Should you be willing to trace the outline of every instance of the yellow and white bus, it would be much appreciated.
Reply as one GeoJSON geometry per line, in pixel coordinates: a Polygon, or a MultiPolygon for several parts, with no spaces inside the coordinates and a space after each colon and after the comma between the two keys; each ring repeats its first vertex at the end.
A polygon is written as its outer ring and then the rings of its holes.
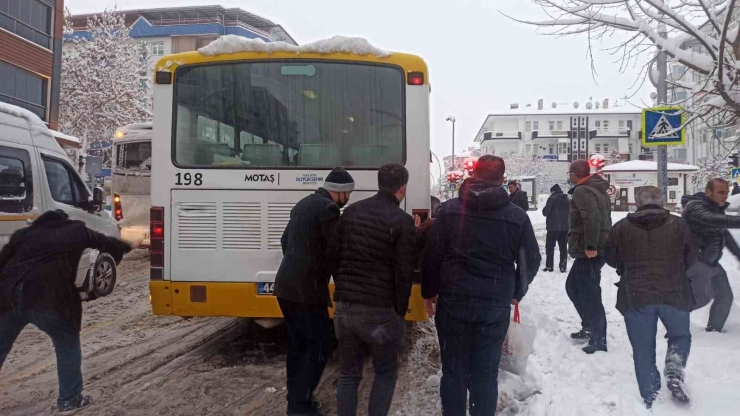
{"type": "MultiPolygon", "coordinates": [[[[231,53],[207,55],[191,52],[168,56],[159,61],[155,75],[151,191],[151,301],[154,314],[185,316],[227,316],[281,319],[281,313],[273,293],[274,279],[282,258],[280,239],[294,205],[323,184],[324,176],[335,166],[342,166],[351,172],[357,184],[350,203],[372,196],[377,192],[377,168],[388,163],[404,163],[410,174],[408,192],[402,207],[409,213],[428,213],[430,206],[430,174],[429,82],[426,64],[420,57],[399,53],[371,54],[249,50],[231,53]]],[[[406,319],[410,320],[426,319],[417,279],[406,319]]]]}

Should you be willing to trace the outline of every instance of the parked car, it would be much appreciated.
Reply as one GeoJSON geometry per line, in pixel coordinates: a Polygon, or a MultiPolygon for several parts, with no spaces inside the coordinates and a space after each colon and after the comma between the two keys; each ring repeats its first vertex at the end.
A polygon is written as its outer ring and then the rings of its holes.
{"type": "MultiPolygon", "coordinates": [[[[109,212],[104,209],[105,194],[102,188],[96,188],[91,192],[47,127],[35,114],[15,106],[0,102],[0,247],[4,246],[15,231],[29,225],[44,212],[58,209],[67,213],[71,219],[83,221],[89,228],[106,235],[121,238],[118,225],[109,212]]],[[[82,299],[90,299],[109,295],[115,287],[117,275],[116,263],[110,254],[87,249],[80,260],[76,283],[82,299]]]]}

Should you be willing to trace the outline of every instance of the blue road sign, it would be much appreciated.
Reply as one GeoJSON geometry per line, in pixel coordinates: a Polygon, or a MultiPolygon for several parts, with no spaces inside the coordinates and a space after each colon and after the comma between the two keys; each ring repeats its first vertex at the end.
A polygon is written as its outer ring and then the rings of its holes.
{"type": "Polygon", "coordinates": [[[684,112],[681,108],[671,107],[657,107],[649,109],[643,109],[642,116],[642,140],[643,146],[678,145],[685,143],[685,133],[682,127],[685,122],[685,116],[684,112]]]}
{"type": "Polygon", "coordinates": [[[731,171],[732,182],[737,183],[740,178],[740,168],[732,168],[731,171]]]}

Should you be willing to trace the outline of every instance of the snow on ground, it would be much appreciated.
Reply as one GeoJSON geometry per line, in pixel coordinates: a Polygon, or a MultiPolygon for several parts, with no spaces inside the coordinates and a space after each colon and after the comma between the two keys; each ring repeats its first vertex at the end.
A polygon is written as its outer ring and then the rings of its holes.
{"type": "MultiPolygon", "coordinates": [[[[565,292],[566,273],[539,273],[521,305],[522,323],[538,327],[535,350],[528,363],[527,374],[522,378],[501,371],[499,378],[499,415],[599,416],[603,415],[704,416],[729,416],[738,414],[735,397],[740,386],[740,312],[737,300],[723,334],[709,334],[704,331],[708,316],[708,306],[691,314],[693,344],[686,371],[686,383],[693,402],[686,408],[673,402],[663,379],[663,389],[651,412],[645,408],[639,393],[633,367],[632,352],[622,316],[615,308],[618,276],[612,268],[605,266],[602,272],[602,294],[608,321],[608,352],[588,356],[580,350],[585,343],[571,340],[569,334],[580,329],[576,313],[565,292]]],[[[436,378],[439,374],[438,353],[430,344],[436,333],[419,338],[409,358],[419,360],[417,382],[406,394],[403,410],[395,415],[439,415],[439,390],[436,378]],[[419,351],[432,351],[426,355],[418,354],[419,351]]],[[[726,251],[722,263],[730,277],[730,284],[740,291],[740,263],[726,251]]],[[[662,372],[666,350],[665,329],[659,323],[656,356],[657,368],[662,372]]],[[[544,218],[539,211],[529,211],[539,241],[544,261],[544,218]]],[[[612,214],[613,222],[623,219],[627,214],[621,212],[612,214]]]]}

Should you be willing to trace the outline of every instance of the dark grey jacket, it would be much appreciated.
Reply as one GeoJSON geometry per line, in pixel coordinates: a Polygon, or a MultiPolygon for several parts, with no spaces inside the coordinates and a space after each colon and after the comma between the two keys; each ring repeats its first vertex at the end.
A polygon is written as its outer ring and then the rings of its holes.
{"type": "Polygon", "coordinates": [[[710,265],[716,265],[722,257],[722,251],[725,246],[740,260],[740,248],[726,228],[740,228],[740,216],[727,216],[724,211],[728,205],[721,207],[701,193],[691,196],[683,196],[682,201],[683,208],[682,216],[689,225],[692,232],[696,239],[697,247],[699,251],[699,260],[710,265]]]}
{"type": "Polygon", "coordinates": [[[546,218],[546,231],[568,231],[569,227],[569,206],[570,202],[567,195],[561,191],[557,191],[548,198],[546,205],[543,209],[543,214],[546,218]]]}
{"type": "Polygon", "coordinates": [[[694,301],[686,271],[696,260],[697,254],[692,233],[685,221],[659,206],[648,205],[639,209],[614,225],[608,237],[605,253],[605,258],[608,264],[616,269],[621,278],[618,284],[617,308],[621,313],[648,305],[666,304],[685,311],[691,311],[694,301]]]}
{"type": "Polygon", "coordinates": [[[528,211],[529,206],[527,194],[526,192],[519,189],[515,192],[509,195],[511,202],[523,209],[525,212],[528,211]]]}
{"type": "Polygon", "coordinates": [[[328,287],[331,272],[326,261],[325,256],[329,240],[339,219],[340,209],[332,200],[328,191],[322,188],[298,202],[291,212],[290,219],[281,239],[283,259],[275,279],[275,295],[280,298],[299,303],[321,306],[331,306],[328,287]]]}

